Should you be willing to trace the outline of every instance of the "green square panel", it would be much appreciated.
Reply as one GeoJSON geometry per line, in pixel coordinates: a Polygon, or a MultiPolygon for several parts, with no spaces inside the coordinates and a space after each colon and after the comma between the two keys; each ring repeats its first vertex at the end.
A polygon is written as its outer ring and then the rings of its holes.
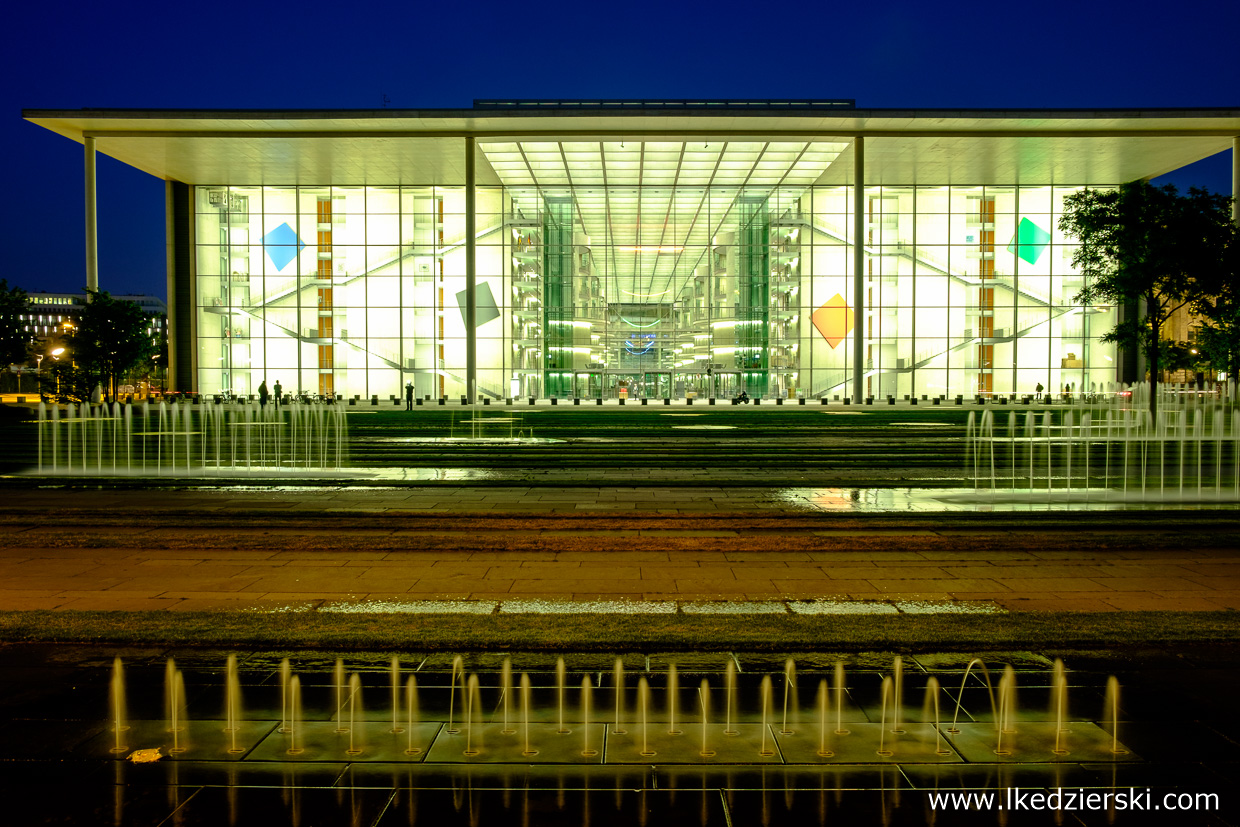
{"type": "MultiPolygon", "coordinates": [[[[476,328],[499,317],[500,313],[489,284],[485,282],[480,282],[477,287],[476,298],[476,328]]],[[[456,294],[458,306],[462,315],[462,320],[467,323],[466,314],[467,291],[461,291],[456,294]]]]}
{"type": "Polygon", "coordinates": [[[1007,247],[1008,252],[1016,254],[1030,264],[1036,264],[1049,245],[1050,234],[1028,218],[1022,218],[1015,234],[1007,247]]]}

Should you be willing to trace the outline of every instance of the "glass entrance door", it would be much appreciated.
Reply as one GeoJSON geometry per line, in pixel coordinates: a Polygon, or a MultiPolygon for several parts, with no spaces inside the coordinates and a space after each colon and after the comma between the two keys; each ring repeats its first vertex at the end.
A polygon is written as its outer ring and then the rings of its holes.
{"type": "Polygon", "coordinates": [[[642,394],[645,398],[668,398],[671,391],[671,377],[670,372],[645,372],[644,376],[642,394]]]}
{"type": "Polygon", "coordinates": [[[603,389],[601,373],[593,372],[595,373],[577,373],[575,377],[575,395],[579,398],[584,398],[588,399],[602,396],[603,389]]]}
{"type": "Polygon", "coordinates": [[[708,376],[704,373],[686,373],[677,375],[677,386],[683,386],[684,394],[687,398],[703,399],[714,396],[714,376],[708,376]]]}
{"type": "Polygon", "coordinates": [[[733,372],[724,372],[722,373],[715,373],[714,378],[716,390],[716,396],[721,399],[730,399],[734,397],[742,387],[739,373],[733,372]]]}

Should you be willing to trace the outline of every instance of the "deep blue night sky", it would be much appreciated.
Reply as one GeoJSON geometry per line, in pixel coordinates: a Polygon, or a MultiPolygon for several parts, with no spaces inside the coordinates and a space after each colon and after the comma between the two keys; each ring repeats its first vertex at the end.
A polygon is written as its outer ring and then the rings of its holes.
{"type": "MultiPolygon", "coordinates": [[[[23,3],[8,11],[0,131],[9,180],[0,206],[7,250],[0,276],[29,290],[74,291],[84,286],[82,146],[21,120],[22,108],[379,108],[384,94],[395,108],[468,107],[474,98],[855,98],[859,107],[978,108],[1240,107],[1236,37],[1240,27],[1240,3],[1230,0],[1165,5],[1071,0],[952,5],[919,2],[766,4],[658,2],[412,3],[89,3],[23,3]]],[[[112,292],[165,294],[163,182],[99,155],[100,286],[112,292]]],[[[1191,185],[1230,192],[1230,151],[1163,178],[1184,189],[1191,185]]]]}

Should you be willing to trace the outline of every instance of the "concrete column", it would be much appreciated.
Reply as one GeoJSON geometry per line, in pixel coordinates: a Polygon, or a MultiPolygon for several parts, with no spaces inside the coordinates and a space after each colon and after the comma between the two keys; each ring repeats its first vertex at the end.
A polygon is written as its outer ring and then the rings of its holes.
{"type": "Polygon", "coordinates": [[[98,256],[96,206],[96,154],[95,137],[88,136],[84,138],[85,154],[85,212],[86,236],[85,240],[86,254],[86,285],[88,290],[95,291],[99,290],[98,279],[98,256]]]}
{"type": "Polygon", "coordinates": [[[180,354],[176,335],[180,329],[178,317],[179,306],[177,298],[178,290],[176,274],[176,247],[175,192],[172,179],[165,179],[165,238],[167,306],[167,364],[163,366],[167,377],[167,387],[171,390],[179,390],[176,368],[180,354]]]}
{"type": "Polygon", "coordinates": [[[1240,227],[1240,136],[1233,138],[1232,149],[1232,196],[1233,200],[1232,209],[1232,215],[1233,223],[1240,227]]]}
{"type": "Polygon", "coordinates": [[[476,138],[470,137],[465,139],[466,196],[465,201],[466,218],[465,222],[466,244],[466,310],[465,314],[467,343],[466,393],[471,404],[477,402],[476,276],[476,213],[475,193],[476,179],[475,162],[476,138]]]}
{"type": "Polygon", "coordinates": [[[859,404],[864,394],[863,376],[865,369],[864,337],[865,331],[865,321],[864,234],[865,229],[864,196],[864,138],[859,136],[854,139],[854,193],[853,274],[854,278],[852,303],[854,315],[853,344],[853,371],[852,394],[854,404],[859,404]]]}

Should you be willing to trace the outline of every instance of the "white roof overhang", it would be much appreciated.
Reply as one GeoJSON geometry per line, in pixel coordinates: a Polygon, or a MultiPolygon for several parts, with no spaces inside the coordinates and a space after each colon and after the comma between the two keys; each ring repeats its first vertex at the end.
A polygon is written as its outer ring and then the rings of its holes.
{"type": "MultiPolygon", "coordinates": [[[[820,141],[846,144],[865,135],[865,184],[978,185],[1106,185],[1159,175],[1230,148],[1233,136],[1240,135],[1240,109],[1087,111],[1079,110],[858,110],[794,113],[661,111],[657,113],[580,110],[569,113],[552,109],[540,112],[477,110],[282,111],[26,110],[25,119],[79,142],[94,136],[98,151],[160,178],[195,184],[257,185],[461,184],[465,178],[463,137],[475,137],[482,144],[492,141],[820,141]]],[[[819,184],[852,183],[852,151],[845,151],[826,169],[819,184]]],[[[478,184],[501,182],[479,152],[478,184]]]]}

